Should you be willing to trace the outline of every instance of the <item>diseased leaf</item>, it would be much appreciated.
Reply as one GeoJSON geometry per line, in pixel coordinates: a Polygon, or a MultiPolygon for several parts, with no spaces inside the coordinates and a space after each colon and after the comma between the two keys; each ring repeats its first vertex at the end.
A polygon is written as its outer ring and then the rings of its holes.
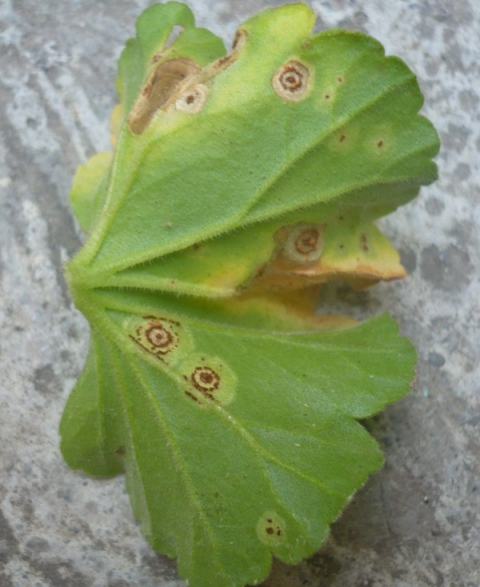
{"type": "Polygon", "coordinates": [[[129,41],[121,57],[117,85],[120,102],[112,114],[113,155],[100,153],[77,171],[71,195],[72,206],[81,226],[90,234],[86,244],[65,269],[74,302],[90,321],[92,331],[89,354],[83,371],[67,403],[60,427],[62,452],[69,465],[100,477],[124,473],[134,511],[152,547],[178,559],[179,572],[194,587],[237,587],[262,580],[269,571],[272,555],[292,564],[314,553],[326,538],[330,524],[370,473],[381,466],[383,454],[359,422],[408,392],[416,356],[411,343],[398,336],[398,325],[386,314],[359,325],[350,317],[314,315],[317,289],[328,280],[342,278],[358,288],[405,276],[396,251],[373,222],[411,199],[437,176],[432,158],[438,150],[438,138],[430,122],[417,114],[423,100],[413,73],[397,58],[385,57],[381,45],[366,35],[336,30],[310,36],[315,14],[304,3],[262,11],[239,27],[230,54],[212,33],[195,27],[191,10],[177,2],[148,7],[137,23],[137,38],[129,41]]]}

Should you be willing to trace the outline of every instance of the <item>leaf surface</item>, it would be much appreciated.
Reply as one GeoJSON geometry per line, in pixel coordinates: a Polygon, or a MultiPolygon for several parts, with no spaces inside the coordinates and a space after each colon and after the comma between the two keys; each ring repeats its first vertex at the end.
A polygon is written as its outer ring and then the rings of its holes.
{"type": "Polygon", "coordinates": [[[322,283],[342,277],[358,288],[405,276],[398,254],[373,221],[408,201],[436,177],[437,136],[431,124],[417,113],[423,101],[414,75],[399,58],[385,57],[380,43],[360,33],[329,31],[310,37],[315,15],[304,3],[266,10],[241,25],[228,55],[218,37],[195,26],[191,10],[176,1],[149,7],[137,22],[137,38],[129,40],[120,60],[117,86],[120,102],[112,116],[113,155],[100,153],[77,172],[71,194],[73,211],[90,238],[65,270],[74,301],[90,322],[93,331],[86,365],[67,403],[60,427],[62,452],[69,465],[100,477],[124,473],[134,512],[153,548],[178,558],[179,570],[192,587],[239,587],[265,578],[273,555],[291,564],[313,553],[327,537],[329,525],[370,473],[381,467],[382,453],[358,420],[366,418],[407,394],[417,356],[410,342],[399,336],[396,322],[385,314],[360,325],[348,317],[315,315],[315,297],[322,283]]]}

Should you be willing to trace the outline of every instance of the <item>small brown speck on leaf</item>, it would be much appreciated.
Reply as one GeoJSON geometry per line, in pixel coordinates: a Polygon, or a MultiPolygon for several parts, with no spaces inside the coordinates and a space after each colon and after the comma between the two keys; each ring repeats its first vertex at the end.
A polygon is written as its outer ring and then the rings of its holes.
{"type": "Polygon", "coordinates": [[[191,392],[190,392],[186,390],[185,389],[185,394],[191,399],[197,403],[199,403],[198,397],[197,399],[191,392]]]}
{"type": "Polygon", "coordinates": [[[360,237],[360,241],[362,250],[368,253],[369,249],[367,237],[364,233],[360,237]]]}

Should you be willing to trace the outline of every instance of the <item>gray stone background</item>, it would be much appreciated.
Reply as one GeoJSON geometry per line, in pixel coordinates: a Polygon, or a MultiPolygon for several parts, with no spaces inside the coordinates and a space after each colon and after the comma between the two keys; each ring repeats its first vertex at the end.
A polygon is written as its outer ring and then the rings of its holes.
{"type": "MultiPolygon", "coordinates": [[[[67,468],[59,454],[57,428],[64,402],[82,366],[88,345],[88,325],[73,307],[62,277],[62,264],[78,249],[81,240],[67,201],[72,174],[95,151],[108,149],[108,115],[115,102],[114,81],[117,58],[125,40],[134,33],[134,19],[150,3],[146,0],[0,0],[0,321],[0,587],[155,587],[181,587],[174,562],[152,552],[140,534],[131,512],[122,477],[98,482],[67,468]]],[[[388,310],[401,322],[402,331],[414,341],[420,354],[417,385],[409,396],[370,422],[370,429],[386,452],[386,466],[367,483],[334,526],[330,542],[313,558],[292,569],[275,563],[268,587],[392,587],[431,586],[480,587],[479,297],[480,71],[480,4],[475,0],[334,0],[309,2],[318,13],[318,28],[344,27],[365,30],[384,43],[387,53],[400,55],[416,72],[426,97],[424,112],[439,129],[443,145],[439,157],[440,181],[423,190],[419,198],[384,221],[383,226],[400,251],[410,275],[406,281],[377,287],[359,295],[343,287],[335,289],[342,307],[367,314],[388,310]]],[[[190,0],[199,22],[230,41],[237,25],[257,9],[280,3],[266,0],[225,1],[190,0]]]]}

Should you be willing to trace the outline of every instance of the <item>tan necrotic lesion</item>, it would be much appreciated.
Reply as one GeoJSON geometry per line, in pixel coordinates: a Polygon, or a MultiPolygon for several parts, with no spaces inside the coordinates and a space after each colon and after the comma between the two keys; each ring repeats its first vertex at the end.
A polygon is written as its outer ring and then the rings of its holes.
{"type": "Polygon", "coordinates": [[[212,79],[236,61],[247,40],[247,33],[241,30],[237,32],[232,50],[229,54],[219,59],[202,68],[192,60],[181,57],[160,61],[162,54],[156,54],[151,61],[152,70],[143,86],[137,99],[127,119],[128,127],[132,133],[138,135],[144,132],[159,109],[176,111],[189,114],[196,114],[202,110],[207,100],[209,92],[209,86],[212,79]]]}
{"type": "Polygon", "coordinates": [[[132,133],[137,134],[141,134],[146,129],[157,110],[166,106],[170,100],[176,93],[185,80],[200,70],[197,64],[191,60],[184,58],[175,58],[161,63],[155,68],[144,85],[132,109],[128,118],[128,126],[132,133]]]}

